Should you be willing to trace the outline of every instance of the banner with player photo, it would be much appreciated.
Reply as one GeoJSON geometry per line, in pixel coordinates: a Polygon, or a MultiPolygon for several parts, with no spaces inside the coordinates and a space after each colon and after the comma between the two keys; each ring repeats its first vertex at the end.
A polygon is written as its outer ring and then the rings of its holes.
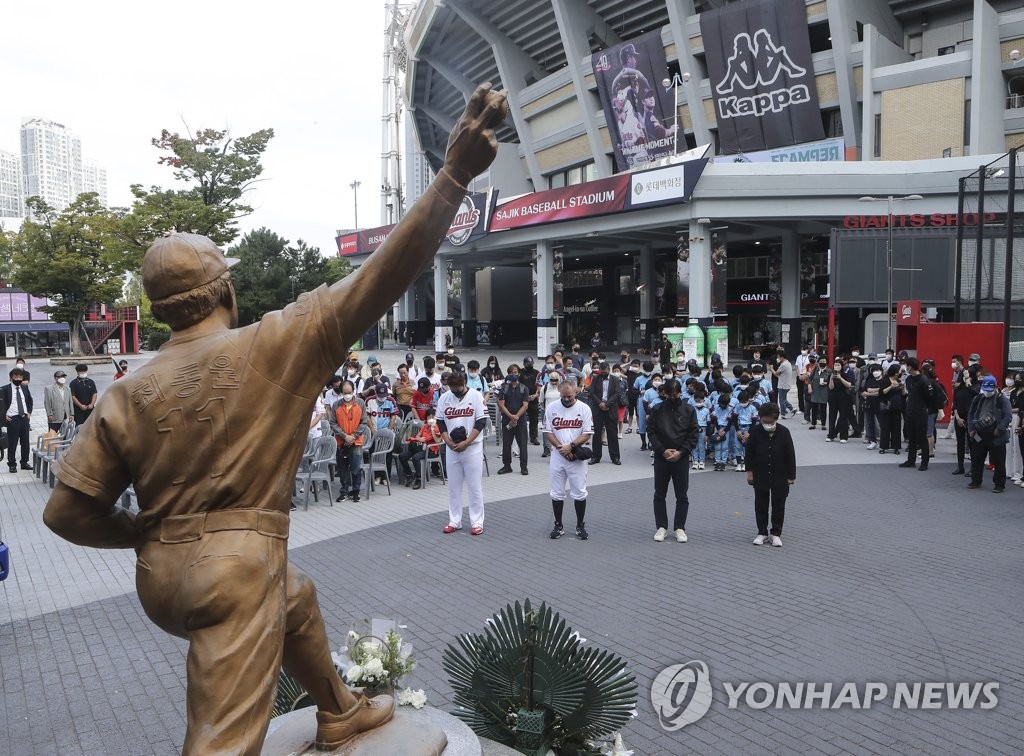
{"type": "Polygon", "coordinates": [[[711,237],[711,308],[713,316],[719,317],[727,315],[728,306],[727,285],[727,249],[726,230],[712,232],[711,237]]]}
{"type": "Polygon", "coordinates": [[[715,106],[720,154],[757,151],[824,139],[824,129],[819,108],[806,16],[806,3],[802,0],[748,0],[741,3],[733,3],[700,13],[700,27],[715,106]]]}
{"type": "Polygon", "coordinates": [[[689,294],[690,280],[689,257],[689,235],[684,233],[679,236],[677,243],[677,262],[676,315],[680,317],[688,316],[689,311],[689,294]]]}
{"type": "Polygon", "coordinates": [[[614,152],[616,171],[626,171],[671,155],[675,149],[674,131],[676,118],[673,112],[674,92],[665,90],[661,83],[669,75],[660,28],[592,55],[592,65],[614,152]]]}

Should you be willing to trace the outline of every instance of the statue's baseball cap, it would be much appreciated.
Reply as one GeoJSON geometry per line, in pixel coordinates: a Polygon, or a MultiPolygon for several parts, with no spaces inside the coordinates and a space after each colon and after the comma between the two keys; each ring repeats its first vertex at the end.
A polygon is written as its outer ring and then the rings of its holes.
{"type": "Polygon", "coordinates": [[[240,259],[225,257],[220,248],[205,236],[188,233],[178,233],[157,239],[146,251],[142,265],[143,285],[147,295],[154,302],[192,290],[215,280],[237,263],[240,259]]]}

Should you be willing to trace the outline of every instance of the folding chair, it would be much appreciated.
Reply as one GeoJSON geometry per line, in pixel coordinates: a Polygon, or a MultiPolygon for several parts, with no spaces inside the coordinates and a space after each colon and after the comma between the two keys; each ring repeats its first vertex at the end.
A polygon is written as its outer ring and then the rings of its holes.
{"type": "MultiPolygon", "coordinates": [[[[486,449],[486,441],[482,445],[482,451],[483,461],[487,477],[490,477],[488,457],[486,449]]],[[[485,440],[490,429],[491,420],[488,416],[486,427],[483,432],[485,440]]]]}
{"type": "Polygon", "coordinates": [[[441,444],[435,445],[428,445],[426,453],[421,461],[421,473],[420,478],[424,486],[425,486],[429,479],[429,472],[431,464],[436,463],[439,467],[443,484],[447,484],[445,465],[442,456],[441,444]]]}
{"type": "Polygon", "coordinates": [[[387,470],[387,457],[393,451],[395,443],[395,432],[389,429],[382,429],[377,431],[370,453],[366,476],[366,495],[368,500],[372,490],[374,490],[374,472],[381,469],[384,473],[384,480],[390,496],[390,477],[387,470]]]}
{"type": "Polygon", "coordinates": [[[304,498],[303,503],[304,511],[308,511],[308,500],[311,491],[315,500],[319,502],[318,493],[318,487],[321,482],[327,491],[329,501],[333,507],[332,476],[327,466],[335,461],[337,450],[337,442],[331,434],[315,440],[314,452],[305,475],[301,477],[304,487],[304,498]]]}

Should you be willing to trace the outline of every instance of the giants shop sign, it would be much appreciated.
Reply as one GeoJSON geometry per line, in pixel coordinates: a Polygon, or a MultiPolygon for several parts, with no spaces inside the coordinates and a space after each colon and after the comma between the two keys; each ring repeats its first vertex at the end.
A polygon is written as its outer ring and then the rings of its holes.
{"type": "MultiPolygon", "coordinates": [[[[961,225],[968,227],[978,227],[979,217],[977,213],[967,213],[963,215],[937,213],[928,215],[924,214],[900,215],[893,215],[893,228],[926,228],[954,227],[961,225]]],[[[886,228],[888,224],[888,216],[867,216],[851,215],[843,218],[843,226],[847,229],[859,229],[886,228]]],[[[995,222],[999,218],[997,213],[985,213],[982,218],[983,225],[995,222]]]]}

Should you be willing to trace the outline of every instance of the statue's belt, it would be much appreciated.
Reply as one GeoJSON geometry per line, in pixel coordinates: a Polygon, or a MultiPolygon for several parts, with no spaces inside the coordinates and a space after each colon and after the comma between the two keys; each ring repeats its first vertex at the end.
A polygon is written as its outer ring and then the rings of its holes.
{"type": "Polygon", "coordinates": [[[169,543],[185,543],[200,539],[205,533],[234,530],[253,530],[265,536],[287,540],[289,532],[289,514],[276,511],[253,509],[232,509],[203,513],[170,516],[165,518],[147,533],[147,540],[169,543]]]}

